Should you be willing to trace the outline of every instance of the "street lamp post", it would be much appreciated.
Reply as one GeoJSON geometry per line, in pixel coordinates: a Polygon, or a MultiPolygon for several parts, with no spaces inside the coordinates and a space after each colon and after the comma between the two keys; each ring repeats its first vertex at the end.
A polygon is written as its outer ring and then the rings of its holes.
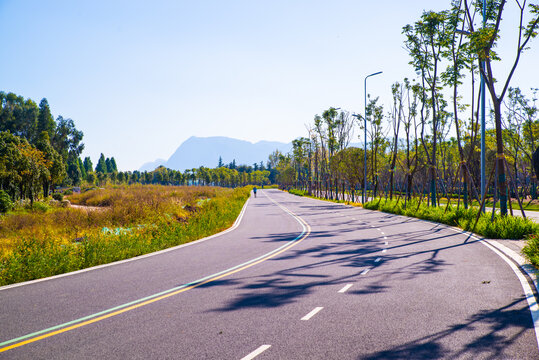
{"type": "MultiPolygon", "coordinates": [[[[485,146],[485,80],[482,71],[481,74],[481,111],[481,167],[481,199],[485,198],[486,191],[485,164],[486,159],[485,156],[486,151],[485,146]]],[[[483,0],[483,28],[485,28],[486,22],[486,0],[483,0]]],[[[486,62],[482,61],[482,66],[484,70],[485,67],[485,63],[486,62]]],[[[484,208],[481,208],[480,211],[484,212],[484,208]]]]}
{"type": "Polygon", "coordinates": [[[367,181],[367,113],[366,115],[367,107],[367,91],[366,86],[367,80],[369,77],[377,75],[382,73],[382,71],[378,71],[380,72],[373,73],[365,77],[364,84],[365,107],[364,126],[364,183],[362,195],[362,202],[364,205],[366,201],[367,181]]]}
{"type": "MultiPolygon", "coordinates": [[[[480,183],[481,199],[485,198],[486,188],[486,157],[485,134],[485,119],[486,115],[485,106],[485,80],[482,72],[480,71],[480,88],[481,100],[480,98],[481,106],[481,120],[480,127],[481,131],[480,158],[480,183]]],[[[482,12],[483,18],[483,29],[486,24],[486,0],[483,0],[482,12]]],[[[467,31],[461,30],[456,30],[457,33],[461,33],[467,35],[471,35],[471,33],[467,31]]],[[[485,66],[485,62],[480,60],[480,65],[484,70],[485,66]]],[[[484,207],[479,210],[483,212],[485,211],[484,207]]]]}

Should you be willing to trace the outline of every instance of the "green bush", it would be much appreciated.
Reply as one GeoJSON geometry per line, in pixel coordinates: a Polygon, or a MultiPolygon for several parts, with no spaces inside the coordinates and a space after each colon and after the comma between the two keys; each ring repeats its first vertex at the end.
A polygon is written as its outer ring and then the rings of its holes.
{"type": "Polygon", "coordinates": [[[30,210],[38,212],[44,213],[50,210],[50,206],[48,204],[38,201],[40,202],[34,202],[33,205],[29,205],[27,206],[30,210]]]}
{"type": "Polygon", "coordinates": [[[527,245],[523,248],[522,252],[531,263],[539,267],[539,235],[535,234],[533,234],[528,237],[527,245]]]}
{"type": "Polygon", "coordinates": [[[289,192],[291,194],[299,196],[304,196],[308,194],[308,192],[304,190],[294,189],[290,189],[289,192]]]}
{"type": "Polygon", "coordinates": [[[53,193],[52,196],[53,199],[61,202],[63,199],[63,194],[61,193],[53,193]]]}
{"type": "Polygon", "coordinates": [[[459,227],[467,231],[473,231],[487,238],[498,239],[521,239],[528,235],[536,233],[539,229],[539,225],[528,219],[518,217],[495,215],[493,220],[491,220],[491,214],[482,214],[480,217],[475,229],[473,229],[477,216],[478,208],[473,208],[465,209],[462,207],[458,208],[451,206],[446,210],[446,206],[438,207],[431,207],[423,203],[418,207],[418,200],[412,200],[407,203],[407,207],[404,209],[404,201],[388,200],[377,200],[379,199],[364,204],[364,208],[372,210],[378,210],[390,213],[423,219],[459,227]]]}
{"type": "Polygon", "coordinates": [[[0,190],[0,213],[5,213],[13,209],[13,202],[12,202],[10,197],[9,196],[4,190],[0,190]]]}

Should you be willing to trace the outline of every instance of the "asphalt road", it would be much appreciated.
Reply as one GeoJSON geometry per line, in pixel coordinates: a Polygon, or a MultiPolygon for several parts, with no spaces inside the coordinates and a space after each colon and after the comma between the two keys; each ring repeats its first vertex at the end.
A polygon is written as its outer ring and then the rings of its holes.
{"type": "Polygon", "coordinates": [[[508,263],[478,241],[444,226],[418,220],[294,196],[275,190],[259,190],[257,198],[250,198],[240,225],[232,231],[209,240],[141,259],[46,281],[0,290],[0,359],[240,359],[244,358],[275,359],[539,359],[538,344],[530,311],[520,282],[508,263]],[[296,214],[296,218],[277,204],[296,214]]]}

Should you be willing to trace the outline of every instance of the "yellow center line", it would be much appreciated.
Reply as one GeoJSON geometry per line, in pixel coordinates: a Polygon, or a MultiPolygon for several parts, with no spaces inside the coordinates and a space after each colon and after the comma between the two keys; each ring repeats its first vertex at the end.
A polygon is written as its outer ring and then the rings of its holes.
{"type": "Polygon", "coordinates": [[[161,296],[133,305],[80,323],[51,332],[0,348],[0,352],[2,352],[41,340],[91,324],[115,316],[167,298],[206,284],[225,277],[241,271],[261,263],[280,254],[301,242],[311,234],[311,228],[303,219],[275,201],[265,194],[267,197],[279,207],[292,216],[306,228],[304,235],[287,246],[278,251],[267,256],[259,260],[241,267],[211,278],[201,282],[161,296]]]}

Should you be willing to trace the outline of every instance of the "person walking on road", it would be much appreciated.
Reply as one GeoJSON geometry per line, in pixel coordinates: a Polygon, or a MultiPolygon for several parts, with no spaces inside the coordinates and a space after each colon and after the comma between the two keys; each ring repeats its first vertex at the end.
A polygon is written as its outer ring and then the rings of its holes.
{"type": "Polygon", "coordinates": [[[256,199],[257,191],[256,185],[253,189],[254,196],[256,199]]]}

